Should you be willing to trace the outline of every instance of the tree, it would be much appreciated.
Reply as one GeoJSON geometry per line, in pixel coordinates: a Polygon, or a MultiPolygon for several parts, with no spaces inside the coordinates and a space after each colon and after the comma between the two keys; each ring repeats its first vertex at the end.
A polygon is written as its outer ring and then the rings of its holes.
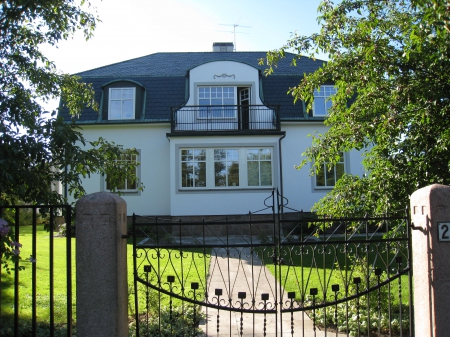
{"type": "MultiPolygon", "coordinates": [[[[56,45],[62,40],[68,39],[77,31],[82,31],[87,39],[91,37],[98,19],[91,11],[90,3],[83,0],[41,0],[33,1],[5,0],[0,2],[0,167],[0,203],[18,200],[36,203],[57,203],[65,201],[63,196],[50,189],[52,182],[59,181],[67,185],[70,192],[76,199],[85,193],[80,179],[94,173],[108,174],[109,184],[115,189],[128,177],[135,181],[135,164],[130,162],[127,166],[117,166],[117,162],[123,153],[133,154],[137,152],[133,149],[124,149],[120,146],[100,138],[96,141],[87,142],[74,123],[68,124],[56,116],[56,111],[47,114],[39,102],[60,97],[64,104],[63,108],[68,109],[73,116],[77,116],[85,106],[96,107],[92,87],[80,82],[78,77],[58,72],[53,62],[40,52],[40,47],[44,44],[56,45]]],[[[139,181],[138,187],[142,189],[142,185],[139,181]]]]}
{"type": "MultiPolygon", "coordinates": [[[[285,46],[267,54],[270,75],[278,59],[285,56],[285,50],[294,50],[298,55],[306,54],[312,57],[319,52],[329,54],[329,60],[317,71],[304,77],[297,87],[290,89],[294,98],[306,101],[310,109],[313,98],[313,90],[329,80],[333,80],[338,90],[332,100],[333,105],[325,123],[330,127],[323,135],[312,135],[312,146],[303,154],[305,158],[297,168],[301,168],[310,160],[313,164],[312,174],[316,173],[324,161],[334,165],[339,157],[339,153],[355,149],[363,152],[366,173],[363,177],[346,175],[337,183],[333,191],[315,205],[313,209],[321,214],[341,216],[385,213],[391,211],[404,210],[409,203],[409,197],[416,189],[435,183],[450,184],[450,49],[450,3],[446,0],[343,0],[336,4],[323,0],[318,10],[321,28],[319,33],[309,36],[294,35],[285,46]]],[[[293,63],[300,62],[298,57],[293,63]]]]}

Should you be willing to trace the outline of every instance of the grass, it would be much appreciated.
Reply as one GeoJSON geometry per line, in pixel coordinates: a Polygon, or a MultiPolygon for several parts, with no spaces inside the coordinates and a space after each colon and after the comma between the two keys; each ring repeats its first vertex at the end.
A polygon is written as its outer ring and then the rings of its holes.
{"type": "MultiPolygon", "coordinates": [[[[395,259],[391,252],[385,251],[378,246],[369,246],[367,252],[355,243],[350,251],[346,252],[330,243],[325,250],[326,254],[321,254],[321,245],[312,244],[303,248],[294,244],[284,246],[280,254],[285,261],[285,265],[273,265],[272,250],[259,249],[258,253],[263,259],[268,269],[277,276],[286,292],[295,291],[297,300],[308,297],[310,288],[318,288],[318,301],[326,296],[328,300],[335,295],[330,290],[332,284],[339,284],[341,291],[340,299],[344,288],[344,279],[351,283],[354,276],[361,276],[351,270],[353,263],[351,257],[358,253],[360,257],[365,257],[372,261],[376,258],[375,266],[384,269],[395,267],[390,261],[395,259]]],[[[198,249],[185,249],[182,256],[178,250],[168,249],[142,249],[137,260],[139,277],[156,287],[161,287],[168,292],[171,288],[173,292],[193,297],[194,293],[190,283],[206,279],[211,252],[198,249]],[[168,282],[168,276],[174,276],[174,283],[168,282]],[[150,272],[144,272],[144,266],[150,266],[150,272]]],[[[48,265],[50,234],[41,226],[37,226],[37,254],[36,258],[37,282],[37,319],[39,323],[49,322],[50,289],[48,265]]],[[[31,310],[32,298],[31,294],[32,264],[27,259],[31,254],[32,226],[20,226],[21,255],[23,259],[20,264],[26,268],[19,273],[20,315],[21,322],[29,321],[32,314],[31,310]]],[[[60,325],[66,323],[66,238],[54,237],[54,280],[55,322],[60,325]]],[[[171,304],[167,295],[139,284],[138,296],[140,305],[139,312],[144,312],[147,308],[146,304],[153,308],[172,306],[177,309],[187,303],[174,298],[171,304]]],[[[0,287],[1,291],[1,316],[3,325],[13,314],[13,277],[2,270],[0,287]]],[[[129,288],[133,292],[133,247],[130,238],[127,247],[128,278],[129,288]]],[[[72,239],[73,310],[74,320],[76,320],[75,257],[76,239],[72,239]]],[[[408,299],[407,276],[402,276],[402,302],[407,305],[408,299]]],[[[202,300],[206,284],[199,283],[196,295],[198,300],[202,300]]],[[[129,296],[129,314],[134,314],[134,303],[133,296],[129,296]]],[[[398,284],[396,280],[391,287],[392,294],[398,294],[398,284]]],[[[393,304],[398,303],[398,295],[393,298],[393,304]]]]}
{"type": "MultiPolygon", "coordinates": [[[[280,252],[283,261],[282,265],[274,265],[271,254],[260,250],[259,254],[263,257],[265,263],[270,272],[277,277],[286,292],[295,292],[297,301],[308,298],[311,288],[318,288],[318,294],[316,299],[322,302],[325,297],[329,300],[334,300],[334,294],[331,290],[331,285],[338,284],[340,289],[339,298],[342,298],[346,285],[352,287],[354,277],[360,277],[364,280],[367,276],[367,265],[364,261],[369,261],[372,276],[374,267],[382,270],[381,282],[386,279],[389,270],[391,278],[398,266],[395,262],[395,255],[392,251],[392,247],[387,247],[383,244],[373,243],[366,246],[355,242],[347,246],[347,253],[344,249],[344,244],[330,241],[328,245],[318,244],[310,244],[303,247],[295,244],[283,246],[280,252]]],[[[409,299],[408,276],[401,276],[402,287],[402,303],[407,304],[409,299]]],[[[391,293],[398,294],[398,282],[396,281],[391,284],[391,293]]],[[[398,303],[397,295],[393,302],[398,303]]],[[[399,254],[404,256],[404,252],[400,250],[399,254]]],[[[403,269],[406,264],[402,263],[403,269]]]]}
{"type": "MultiPolygon", "coordinates": [[[[36,299],[37,319],[41,321],[48,321],[50,310],[50,278],[49,274],[50,252],[50,235],[42,226],[37,226],[36,273],[36,299]]],[[[22,258],[20,265],[26,268],[19,272],[19,302],[20,318],[26,320],[32,319],[32,264],[28,259],[32,254],[32,226],[20,226],[20,242],[22,246],[20,254],[22,258]]],[[[66,286],[67,282],[66,277],[66,238],[53,238],[54,242],[54,298],[55,322],[66,322],[66,286]]],[[[14,271],[9,276],[2,268],[1,273],[1,314],[3,319],[9,319],[13,317],[14,309],[14,271]]],[[[75,239],[72,239],[72,245],[73,249],[72,253],[73,261],[75,256],[75,239]]],[[[72,268],[73,284],[75,283],[75,266],[73,262],[72,268]]],[[[73,309],[75,312],[75,305],[73,309]]]]}
{"type": "MultiPolygon", "coordinates": [[[[180,254],[178,250],[164,250],[159,252],[161,258],[159,263],[161,273],[164,277],[183,273],[184,285],[179,284],[178,279],[172,284],[179,290],[182,286],[189,291],[191,282],[205,279],[205,268],[194,268],[198,266],[209,265],[209,255],[204,256],[201,250],[184,251],[183,260],[179,258],[180,254]]],[[[36,298],[37,322],[49,322],[50,306],[50,277],[49,272],[50,250],[50,234],[40,224],[37,228],[36,249],[37,253],[35,266],[37,273],[36,298]]],[[[20,265],[26,268],[19,272],[19,315],[21,321],[30,321],[32,316],[32,264],[28,259],[32,254],[32,226],[20,226],[20,237],[19,241],[22,245],[20,265]]],[[[67,319],[66,308],[66,237],[54,237],[54,306],[56,323],[66,323],[67,319]]],[[[9,275],[2,268],[1,273],[0,296],[0,317],[3,323],[12,320],[14,312],[14,271],[9,275]]],[[[72,249],[73,319],[76,320],[76,268],[75,261],[76,239],[72,238],[72,249]]],[[[129,238],[127,246],[128,281],[130,292],[133,292],[133,251],[132,240],[129,238]]],[[[138,260],[139,273],[145,280],[145,274],[143,270],[143,265],[150,265],[157,266],[156,255],[151,253],[147,255],[143,254],[138,260]]],[[[169,297],[161,295],[157,292],[150,290],[153,304],[157,303],[162,306],[169,306],[169,297]]],[[[139,301],[145,305],[146,297],[145,287],[140,286],[139,301]]],[[[128,305],[130,315],[134,312],[134,299],[130,296],[128,305]]],[[[164,289],[168,289],[167,279],[162,279],[162,285],[164,289]]],[[[174,301],[173,306],[179,305],[178,301],[174,301]]],[[[202,293],[202,285],[197,293],[202,293]]],[[[150,272],[150,278],[154,278],[150,272]]]]}

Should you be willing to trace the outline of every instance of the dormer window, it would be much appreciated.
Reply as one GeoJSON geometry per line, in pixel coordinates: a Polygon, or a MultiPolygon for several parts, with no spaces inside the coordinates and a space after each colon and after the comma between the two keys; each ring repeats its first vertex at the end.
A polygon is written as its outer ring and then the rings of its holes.
{"type": "Polygon", "coordinates": [[[328,111],[332,105],[331,95],[332,96],[336,94],[336,88],[332,85],[322,85],[319,89],[315,89],[314,92],[313,117],[324,117],[328,116],[328,111]]]}
{"type": "Polygon", "coordinates": [[[136,90],[133,86],[133,88],[109,88],[109,110],[108,120],[135,119],[135,110],[136,90]]]}

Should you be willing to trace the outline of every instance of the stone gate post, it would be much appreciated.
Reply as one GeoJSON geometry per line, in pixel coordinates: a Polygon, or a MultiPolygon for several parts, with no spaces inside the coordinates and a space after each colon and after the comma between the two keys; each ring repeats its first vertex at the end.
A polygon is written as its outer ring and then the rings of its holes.
{"type": "Polygon", "coordinates": [[[104,192],[99,192],[82,197],[76,204],[76,295],[77,337],[89,337],[94,336],[99,337],[128,336],[127,307],[127,253],[126,240],[122,238],[122,234],[127,234],[126,217],[127,213],[125,201],[116,195],[104,192]]]}
{"type": "Polygon", "coordinates": [[[411,218],[413,225],[412,238],[414,297],[414,316],[415,336],[445,337],[450,335],[450,186],[439,185],[435,184],[421,189],[413,193],[411,197],[411,218]]]}

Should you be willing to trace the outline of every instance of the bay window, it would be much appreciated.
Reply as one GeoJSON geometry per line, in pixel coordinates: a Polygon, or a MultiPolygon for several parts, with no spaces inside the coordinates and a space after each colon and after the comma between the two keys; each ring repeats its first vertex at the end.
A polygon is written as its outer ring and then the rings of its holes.
{"type": "Polygon", "coordinates": [[[250,188],[273,187],[273,148],[269,147],[260,148],[252,147],[225,147],[223,148],[186,148],[180,149],[180,188],[185,189],[217,189],[250,188]]]}

